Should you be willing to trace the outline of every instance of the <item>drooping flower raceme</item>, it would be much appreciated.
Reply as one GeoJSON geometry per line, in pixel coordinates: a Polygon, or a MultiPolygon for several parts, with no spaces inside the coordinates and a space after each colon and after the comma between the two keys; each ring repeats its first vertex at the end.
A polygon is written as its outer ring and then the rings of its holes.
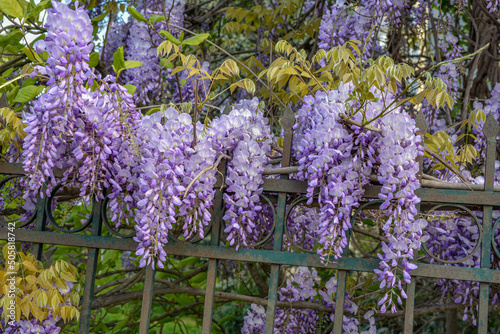
{"type": "MultiPolygon", "coordinates": [[[[204,238],[204,227],[208,225],[211,217],[210,210],[214,196],[215,170],[204,173],[200,173],[205,169],[212,166],[215,162],[217,152],[212,146],[211,137],[199,137],[195,146],[194,141],[192,118],[187,114],[179,114],[174,108],[169,108],[164,112],[159,112],[147,117],[142,120],[140,137],[143,153],[138,170],[138,189],[134,195],[138,201],[138,211],[136,217],[136,227],[137,235],[134,239],[139,243],[136,254],[142,256],[140,265],[153,264],[159,259],[158,264],[161,268],[166,255],[163,247],[168,241],[168,235],[178,220],[183,222],[184,238],[190,238],[194,233],[204,238]]],[[[198,133],[202,133],[202,125],[198,123],[198,133]]]]}
{"type": "Polygon", "coordinates": [[[308,203],[312,202],[315,195],[315,188],[319,186],[318,201],[320,205],[321,215],[317,233],[320,237],[320,246],[317,253],[324,257],[331,255],[335,258],[340,257],[347,242],[346,233],[351,226],[350,217],[352,209],[357,206],[359,200],[363,194],[362,184],[367,183],[369,173],[362,169],[360,164],[353,160],[354,146],[353,136],[344,127],[339,116],[346,113],[346,102],[348,98],[350,85],[341,85],[338,90],[328,92],[328,94],[319,91],[314,98],[309,96],[304,99],[304,106],[298,111],[295,129],[294,146],[295,157],[299,162],[299,172],[296,176],[308,181],[308,203]]]}
{"type": "MultiPolygon", "coordinates": [[[[23,146],[23,162],[25,171],[30,175],[30,188],[36,193],[44,183],[48,182],[48,194],[51,187],[55,185],[54,167],[63,168],[74,164],[74,159],[68,159],[65,155],[70,148],[69,139],[75,136],[78,115],[84,103],[80,96],[87,94],[84,84],[92,77],[87,61],[91,50],[92,26],[85,10],[81,9],[71,10],[66,6],[54,1],[54,8],[49,10],[46,23],[47,33],[45,40],[36,42],[35,47],[38,52],[48,51],[49,56],[46,66],[36,68],[33,74],[40,73],[49,76],[47,91],[34,102],[30,112],[25,115],[24,119],[28,126],[24,129],[27,134],[23,146]]],[[[65,180],[72,171],[72,167],[65,174],[65,180]]]]}
{"type": "MultiPolygon", "coordinates": [[[[368,183],[370,174],[375,171],[382,186],[379,198],[385,201],[380,208],[386,211],[387,220],[382,228],[390,242],[383,245],[380,266],[380,270],[376,270],[382,287],[388,286],[392,289],[402,290],[396,274],[397,265],[402,265],[405,280],[409,280],[409,273],[417,266],[410,262],[415,251],[419,250],[425,221],[414,219],[417,212],[416,205],[420,201],[414,192],[420,185],[417,178],[418,166],[416,158],[423,153],[420,144],[421,139],[416,133],[415,121],[398,109],[380,117],[385,109],[384,101],[389,104],[395,97],[389,96],[380,97],[379,102],[371,102],[364,106],[363,111],[351,116],[348,101],[353,85],[340,85],[337,90],[326,93],[320,92],[314,97],[306,97],[304,105],[298,112],[295,130],[294,154],[300,165],[297,177],[308,181],[308,194],[310,203],[317,194],[321,213],[316,234],[320,236],[318,252],[324,258],[331,254],[336,258],[341,257],[347,242],[346,232],[351,226],[351,211],[358,206],[363,193],[363,186],[368,183]],[[374,120],[370,125],[378,130],[367,130],[354,125],[349,126],[342,121],[342,117],[352,117],[355,121],[374,120]]],[[[389,298],[385,297],[381,303],[383,312],[388,307],[383,303],[389,298]]],[[[372,88],[372,93],[376,96],[382,94],[372,88]]]]}
{"type": "Polygon", "coordinates": [[[269,160],[268,156],[271,151],[271,134],[268,120],[258,108],[259,100],[255,98],[251,100],[243,100],[234,106],[228,115],[223,115],[218,119],[214,120],[211,125],[211,134],[214,147],[218,152],[232,157],[227,166],[226,184],[228,185],[224,198],[226,205],[226,212],[223,218],[227,224],[225,231],[228,235],[228,241],[237,247],[250,244],[254,241],[257,234],[252,233],[252,229],[258,229],[256,225],[257,219],[257,214],[262,208],[259,197],[262,192],[263,177],[262,173],[269,160]]]}
{"type": "MultiPolygon", "coordinates": [[[[164,16],[163,6],[168,17],[163,21],[156,22],[154,31],[146,22],[134,22],[129,28],[128,37],[126,41],[125,56],[126,60],[138,60],[142,62],[143,66],[126,70],[123,74],[125,81],[137,87],[134,96],[135,102],[139,105],[148,105],[160,103],[165,101],[165,97],[169,96],[168,91],[169,82],[167,79],[167,71],[161,67],[160,60],[157,55],[156,48],[162,42],[163,37],[158,35],[156,31],[166,30],[175,33],[176,29],[170,27],[169,24],[173,24],[182,26],[184,19],[184,12],[185,0],[164,0],[160,1],[142,0],[137,3],[137,10],[147,18],[154,16],[164,16]]],[[[175,95],[179,93],[172,90],[171,94],[175,95]]]]}
{"type": "Polygon", "coordinates": [[[350,40],[356,40],[362,43],[359,50],[365,54],[357,56],[365,58],[371,58],[374,52],[382,53],[383,51],[380,45],[376,44],[378,27],[382,25],[389,25],[389,28],[399,28],[403,22],[411,26],[419,24],[424,21],[427,9],[429,5],[427,1],[417,1],[411,4],[405,1],[386,1],[364,0],[358,2],[352,7],[343,0],[337,0],[330,8],[326,10],[322,17],[319,35],[319,47],[326,50],[330,50],[333,47],[342,45],[350,40]]]}
{"type": "MultiPolygon", "coordinates": [[[[405,298],[400,279],[396,274],[397,265],[402,265],[404,281],[410,284],[410,276],[411,270],[416,269],[416,265],[410,262],[421,246],[421,243],[428,238],[422,236],[422,231],[427,224],[425,220],[415,218],[418,212],[416,206],[421,201],[415,194],[415,190],[419,188],[420,184],[417,178],[419,168],[416,158],[423,153],[420,145],[421,137],[415,134],[416,130],[415,121],[405,114],[394,112],[385,116],[382,121],[382,136],[380,148],[378,154],[381,164],[378,170],[378,180],[383,185],[378,197],[385,201],[379,209],[386,210],[387,221],[382,228],[390,243],[382,242],[383,254],[378,254],[380,260],[380,270],[375,270],[381,282],[380,288],[387,286],[391,288],[390,293],[383,298],[379,303],[382,307],[383,313],[389,305],[394,313],[396,309],[391,294],[396,286],[405,298]]],[[[398,295],[398,301],[402,306],[402,302],[398,295]]]]}

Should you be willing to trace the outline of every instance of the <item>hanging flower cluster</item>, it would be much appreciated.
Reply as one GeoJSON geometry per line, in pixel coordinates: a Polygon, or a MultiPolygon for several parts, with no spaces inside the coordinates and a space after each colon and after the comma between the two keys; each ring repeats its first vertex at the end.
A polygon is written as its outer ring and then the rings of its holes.
{"type": "Polygon", "coordinates": [[[159,258],[158,265],[162,267],[166,254],[163,248],[174,225],[181,221],[184,238],[188,239],[197,234],[200,238],[204,238],[204,228],[209,224],[211,217],[210,209],[213,203],[216,168],[221,157],[229,158],[225,181],[228,187],[224,197],[227,209],[225,214],[227,239],[231,245],[247,245],[256,226],[254,220],[261,208],[259,195],[262,191],[262,172],[268,161],[267,155],[270,151],[270,130],[262,113],[258,108],[258,99],[249,101],[245,100],[234,106],[230,113],[212,121],[208,130],[198,123],[196,129],[197,137],[195,142],[192,118],[186,113],[179,114],[173,107],[143,118],[138,136],[142,151],[141,162],[134,171],[138,174],[136,190],[133,197],[137,203],[136,226],[137,235],[134,239],[139,243],[137,255],[142,256],[141,266],[152,263],[159,258]]]}
{"type": "MultiPolygon", "coordinates": [[[[192,119],[187,113],[179,114],[174,108],[169,108],[164,112],[159,112],[147,117],[142,120],[140,137],[143,153],[140,164],[137,168],[138,176],[137,190],[134,195],[137,201],[138,210],[136,216],[136,227],[137,235],[134,239],[139,243],[136,254],[142,257],[140,265],[154,264],[155,259],[159,259],[158,264],[162,269],[166,254],[163,247],[168,241],[168,235],[179,218],[183,223],[184,238],[189,238],[194,234],[204,237],[203,228],[208,225],[211,217],[210,210],[214,196],[215,172],[201,173],[205,169],[211,167],[215,162],[217,152],[212,147],[210,137],[199,138],[195,145],[194,140],[192,119]]],[[[198,123],[198,130],[201,134],[203,127],[198,123]]]]}
{"type": "MultiPolygon", "coordinates": [[[[383,243],[380,266],[380,270],[375,271],[379,276],[381,287],[397,288],[405,296],[396,272],[397,265],[403,265],[405,281],[409,280],[411,270],[416,268],[415,264],[409,262],[420,248],[420,243],[426,239],[422,237],[422,230],[426,225],[425,220],[415,220],[419,199],[414,192],[421,186],[416,176],[418,172],[417,156],[422,155],[421,138],[415,134],[416,130],[415,122],[407,115],[395,110],[383,117],[379,117],[384,109],[384,102],[369,102],[362,113],[351,114],[352,107],[347,102],[353,86],[345,84],[334,91],[317,93],[315,97],[306,97],[303,107],[298,111],[297,117],[294,153],[300,165],[297,177],[308,181],[308,194],[310,203],[317,194],[321,215],[319,220],[317,233],[320,237],[317,252],[324,258],[331,255],[335,258],[341,257],[347,242],[346,232],[351,228],[351,216],[353,209],[359,206],[359,201],[363,195],[363,186],[368,183],[370,174],[375,171],[382,186],[379,196],[384,202],[380,208],[386,211],[388,217],[383,229],[390,243],[383,243]],[[374,120],[371,125],[382,133],[363,129],[353,125],[347,128],[341,117],[350,117],[359,122],[365,120],[374,120]],[[375,169],[375,164],[381,165],[375,169]]],[[[387,306],[383,303],[387,300],[390,306],[392,299],[385,297],[381,303],[383,312],[387,306]]],[[[380,97],[379,101],[393,101],[393,96],[380,97]]],[[[372,90],[375,96],[380,95],[378,91],[372,90]]]]}
{"type": "MultiPolygon", "coordinates": [[[[417,176],[419,168],[416,158],[423,153],[420,144],[421,137],[415,134],[416,130],[415,123],[408,115],[392,113],[384,117],[382,127],[382,138],[378,156],[380,161],[380,166],[378,170],[378,180],[383,185],[378,197],[385,201],[379,208],[386,211],[387,220],[382,229],[385,233],[390,243],[381,242],[383,254],[378,254],[380,260],[380,270],[375,270],[381,282],[380,287],[391,287],[390,293],[383,298],[379,303],[382,307],[382,313],[390,306],[392,313],[396,311],[391,294],[396,286],[405,299],[406,297],[401,280],[397,275],[396,271],[398,264],[402,265],[404,281],[409,284],[411,270],[416,269],[416,265],[410,262],[421,246],[421,242],[425,242],[427,238],[422,236],[422,231],[428,223],[423,219],[414,219],[418,212],[416,206],[421,201],[414,193],[420,186],[417,176]]],[[[397,302],[402,306],[402,300],[398,297],[397,302]]]]}
{"type": "Polygon", "coordinates": [[[417,1],[413,5],[404,1],[389,1],[363,0],[357,3],[355,8],[349,8],[350,5],[343,0],[338,0],[323,14],[321,22],[319,37],[320,42],[318,46],[323,49],[328,50],[335,46],[341,45],[350,40],[357,40],[362,42],[362,47],[360,51],[365,53],[362,55],[357,55],[366,58],[372,58],[375,52],[382,53],[382,48],[376,42],[377,28],[388,23],[393,27],[398,28],[404,21],[412,25],[417,25],[424,21],[429,5],[427,1],[417,1]],[[413,19],[408,20],[409,16],[413,19]]]}
{"type": "Polygon", "coordinates": [[[252,240],[253,230],[258,228],[255,224],[257,214],[262,208],[259,197],[262,192],[263,177],[262,173],[269,160],[268,156],[271,152],[271,131],[267,120],[259,108],[259,100],[255,98],[251,100],[243,100],[234,106],[228,116],[224,115],[212,122],[211,129],[215,147],[222,153],[232,157],[227,166],[226,184],[228,185],[224,198],[226,205],[226,211],[223,218],[227,224],[225,231],[228,235],[227,239],[231,245],[247,245],[257,240],[252,240]]]}

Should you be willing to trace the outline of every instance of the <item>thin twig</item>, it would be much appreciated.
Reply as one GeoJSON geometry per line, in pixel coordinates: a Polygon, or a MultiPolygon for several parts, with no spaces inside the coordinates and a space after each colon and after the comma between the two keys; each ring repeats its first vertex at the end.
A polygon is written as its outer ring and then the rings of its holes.
{"type": "MultiPolygon", "coordinates": [[[[444,159],[440,155],[426,147],[424,147],[424,152],[427,153],[440,162],[444,165],[460,178],[465,185],[471,190],[473,189],[469,186],[469,183],[466,178],[462,174],[462,173],[444,159]]],[[[383,130],[371,127],[366,125],[366,126],[359,122],[353,120],[342,114],[340,116],[344,122],[357,126],[361,128],[381,134],[383,130]]]]}
{"type": "Polygon", "coordinates": [[[186,197],[189,190],[193,185],[201,176],[203,174],[209,171],[214,170],[216,169],[223,157],[229,160],[232,159],[228,156],[223,154],[221,154],[218,158],[214,165],[206,168],[199,172],[199,173],[190,183],[187,187],[185,191],[184,198],[186,197]]]}
{"type": "MultiPolygon", "coordinates": [[[[282,100],[278,98],[268,85],[250,68],[245,64],[225,50],[216,44],[207,39],[206,42],[213,46],[231,58],[242,66],[254,76],[262,85],[268,89],[271,94],[276,100],[280,102],[283,107],[287,107],[286,106],[282,100]]],[[[194,35],[196,35],[196,33],[183,27],[174,24],[170,24],[171,26],[185,31],[194,35]]]]}

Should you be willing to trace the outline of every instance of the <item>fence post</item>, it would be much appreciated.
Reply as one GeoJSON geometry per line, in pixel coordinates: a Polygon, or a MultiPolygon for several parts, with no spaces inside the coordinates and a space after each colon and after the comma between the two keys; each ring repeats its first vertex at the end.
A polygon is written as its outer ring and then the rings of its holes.
{"type": "MultiPolygon", "coordinates": [[[[273,334],[274,330],[275,316],[279,278],[280,266],[277,264],[272,264],[271,269],[269,286],[268,301],[266,315],[265,334],[273,334]]],[[[290,167],[293,132],[293,126],[295,123],[295,116],[290,106],[287,106],[281,121],[284,132],[284,141],[282,159],[282,167],[290,167]]],[[[284,226],[285,223],[287,192],[280,192],[278,196],[277,217],[274,235],[273,251],[282,251],[282,246],[284,226]]],[[[281,175],[279,179],[288,179],[288,175],[281,175]]]]}
{"type": "MultiPolygon", "coordinates": [[[[79,334],[89,334],[91,318],[91,305],[94,292],[99,252],[99,248],[88,248],[88,258],[87,263],[85,284],[82,305],[81,316],[79,330],[79,334]]],[[[101,216],[101,207],[104,200],[98,201],[94,198],[92,207],[93,215],[91,229],[91,235],[98,238],[101,234],[102,219],[101,216]]]]}
{"type": "MultiPolygon", "coordinates": [[[[155,268],[154,270],[151,264],[146,266],[145,280],[143,294],[141,313],[139,333],[142,334],[149,334],[151,312],[152,304],[154,296],[154,286],[155,268]]],[[[155,259],[152,260],[155,261],[155,259]]]]}
{"type": "MultiPolygon", "coordinates": [[[[37,195],[36,215],[35,226],[35,231],[41,232],[45,230],[46,220],[46,205],[47,201],[46,186],[42,186],[37,195]],[[42,199],[41,194],[45,195],[42,199]]],[[[35,243],[33,246],[33,253],[38,261],[42,261],[43,247],[43,243],[35,243]]]]}
{"type": "MultiPolygon", "coordinates": [[[[486,142],[486,153],[485,174],[484,191],[494,191],[494,182],[496,150],[496,138],[499,132],[500,128],[492,113],[490,113],[487,118],[483,128],[483,132],[486,142]]],[[[491,260],[492,226],[492,216],[493,206],[483,206],[483,238],[481,248],[481,268],[485,268],[490,269],[491,265],[491,260]]],[[[489,283],[480,282],[479,300],[478,325],[478,333],[488,333],[489,289],[489,283]]]]}
{"type": "MultiPolygon", "coordinates": [[[[406,291],[407,297],[405,305],[405,310],[404,333],[409,334],[413,333],[414,309],[415,295],[416,281],[416,277],[412,275],[410,283],[406,285],[406,291]]],[[[423,141],[426,131],[427,133],[428,126],[424,115],[421,109],[417,114],[415,118],[417,130],[416,134],[421,136],[423,141]]],[[[420,182],[422,181],[423,167],[423,157],[419,156],[417,159],[419,166],[418,178],[420,182]]],[[[420,202],[417,206],[418,211],[420,211],[420,202]]]]}
{"type": "MultiPolygon", "coordinates": [[[[215,299],[216,280],[217,272],[217,259],[209,259],[204,307],[202,334],[210,334],[211,332],[213,317],[213,311],[215,299]]],[[[220,240],[220,235],[221,223],[224,211],[223,190],[221,189],[216,192],[214,203],[214,214],[212,217],[212,221],[213,225],[212,228],[210,244],[215,246],[219,246],[220,240]]],[[[222,160],[218,170],[225,176],[226,160],[222,160]]]]}

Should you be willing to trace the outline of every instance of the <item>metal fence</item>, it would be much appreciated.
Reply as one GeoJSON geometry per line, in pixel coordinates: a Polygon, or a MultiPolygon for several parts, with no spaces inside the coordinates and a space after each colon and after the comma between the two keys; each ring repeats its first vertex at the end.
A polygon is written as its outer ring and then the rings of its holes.
{"type": "MultiPolygon", "coordinates": [[[[266,334],[273,333],[279,283],[280,266],[287,265],[337,269],[337,285],[335,319],[343,319],[347,273],[351,271],[371,272],[379,266],[376,258],[361,258],[346,256],[324,265],[317,254],[309,253],[294,253],[282,251],[283,238],[286,233],[287,217],[294,206],[299,204],[300,200],[293,201],[289,198],[306,194],[307,182],[290,180],[285,172],[279,179],[266,179],[263,186],[263,195],[274,193],[276,207],[272,234],[273,250],[246,248],[240,248],[237,252],[235,248],[220,246],[223,210],[224,212],[223,192],[218,185],[214,203],[213,217],[208,236],[209,244],[190,243],[172,240],[165,248],[166,254],[209,258],[202,333],[211,333],[216,287],[216,274],[219,260],[249,261],[271,265],[265,329],[266,334]]],[[[492,210],[500,207],[500,193],[494,190],[494,174],[496,151],[496,138],[500,127],[490,114],[483,129],[487,143],[485,184],[468,189],[465,185],[453,184],[454,189],[424,187],[418,190],[422,208],[438,209],[446,206],[448,210],[465,210],[471,206],[483,212],[482,222],[475,218],[479,228],[480,237],[477,245],[481,250],[481,268],[474,268],[445,265],[446,261],[438,259],[439,264],[419,263],[418,268],[412,272],[411,283],[406,286],[407,297],[404,320],[404,333],[412,333],[414,324],[415,289],[417,277],[441,279],[455,279],[480,282],[477,333],[488,333],[489,287],[491,283],[500,284],[500,271],[491,269],[491,255],[494,251],[500,258],[500,253],[494,242],[494,230],[499,227],[499,220],[492,222],[492,210]]],[[[108,237],[101,235],[102,226],[112,230],[106,217],[106,202],[93,202],[91,218],[82,227],[65,234],[45,231],[46,220],[58,231],[65,231],[55,222],[50,207],[51,197],[38,198],[34,230],[16,230],[16,241],[32,242],[34,246],[34,254],[41,260],[43,244],[64,245],[88,248],[87,268],[79,328],[79,333],[89,333],[91,318],[91,305],[94,292],[99,249],[135,251],[137,243],[130,238],[123,238],[113,232],[114,236],[108,237]],[[91,234],[78,233],[85,229],[91,234]]],[[[155,293],[154,284],[155,271],[149,266],[146,270],[140,324],[140,333],[149,333],[151,307],[155,293]]],[[[288,111],[281,120],[284,131],[284,146],[282,158],[282,168],[288,167],[290,163],[292,139],[292,128],[295,121],[292,112],[288,111]]],[[[24,173],[21,164],[0,164],[0,174],[9,177],[2,179],[1,186],[10,178],[21,177],[24,173]]],[[[381,186],[367,185],[365,189],[365,199],[377,199],[381,186]]],[[[342,321],[334,321],[333,333],[342,334],[342,321]]],[[[420,129],[425,128],[425,120],[419,114],[416,119],[420,129]]],[[[7,230],[0,228],[0,240],[7,240],[7,230]]]]}

